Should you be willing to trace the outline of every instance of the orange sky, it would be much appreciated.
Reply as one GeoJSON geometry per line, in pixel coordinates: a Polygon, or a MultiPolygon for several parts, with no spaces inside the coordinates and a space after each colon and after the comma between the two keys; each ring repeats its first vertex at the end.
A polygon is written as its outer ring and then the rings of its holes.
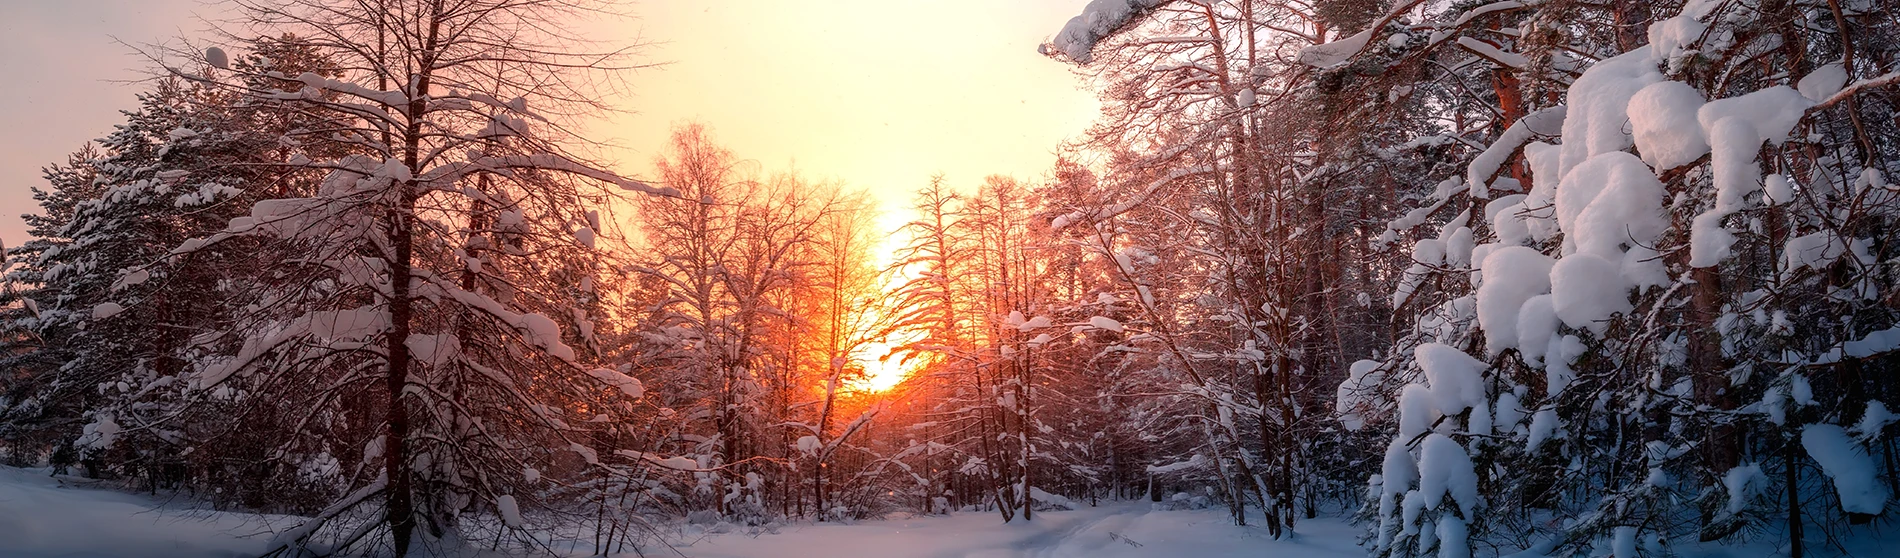
{"type": "MultiPolygon", "coordinates": [[[[595,136],[628,147],[623,162],[642,175],[650,174],[649,162],[673,123],[694,118],[713,127],[717,138],[742,157],[758,161],[768,169],[795,167],[813,178],[843,180],[849,187],[869,190],[888,208],[902,208],[933,173],[942,172],[957,187],[971,187],[990,173],[1035,178],[1054,161],[1053,150],[1064,139],[1081,133],[1096,114],[1097,103],[1065,65],[1037,55],[1035,47],[1081,9],[1087,0],[847,0],[767,1],[652,1],[634,7],[640,20],[618,24],[654,43],[645,57],[668,66],[642,72],[632,80],[635,96],[622,102],[638,114],[616,116],[596,129],[595,136]]],[[[884,221],[899,225],[903,214],[891,210],[884,221]]]]}
{"type": "MultiPolygon", "coordinates": [[[[1052,162],[1056,144],[1085,130],[1098,105],[1066,66],[1037,55],[1035,47],[1079,11],[1086,0],[655,0],[631,5],[637,20],[590,22],[586,33],[611,41],[636,37],[655,43],[643,53],[646,60],[667,64],[632,76],[633,95],[616,103],[638,114],[617,115],[595,127],[592,136],[626,148],[610,155],[632,174],[650,176],[650,162],[672,123],[695,118],[713,127],[718,138],[740,155],[775,171],[793,165],[813,178],[843,180],[849,187],[868,189],[888,208],[902,207],[931,174],[941,171],[957,187],[970,187],[992,172],[1034,179],[1052,162]]],[[[181,34],[203,36],[193,14],[216,14],[216,6],[193,0],[0,0],[0,69],[11,83],[0,89],[0,102],[11,125],[0,127],[0,238],[16,244],[25,237],[18,214],[35,210],[26,187],[40,185],[39,169],[121,122],[117,110],[132,107],[136,87],[109,82],[137,77],[143,63],[111,40],[150,43],[181,34]]],[[[902,223],[902,214],[890,214],[886,223],[902,223]]]]}

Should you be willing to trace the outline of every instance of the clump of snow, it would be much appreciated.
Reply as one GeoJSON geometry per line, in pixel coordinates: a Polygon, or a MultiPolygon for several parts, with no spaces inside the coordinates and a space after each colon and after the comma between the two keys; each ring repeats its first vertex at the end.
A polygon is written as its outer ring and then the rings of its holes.
{"type": "Polygon", "coordinates": [[[1342,425],[1349,430],[1356,431],[1364,427],[1364,419],[1358,410],[1376,395],[1377,386],[1383,381],[1384,373],[1380,370],[1381,362],[1370,360],[1359,360],[1349,366],[1349,377],[1338,386],[1335,402],[1337,414],[1342,425]]]}
{"type": "Polygon", "coordinates": [[[1089,319],[1089,324],[1095,328],[1109,331],[1120,332],[1124,331],[1123,327],[1121,323],[1113,319],[1101,316],[1094,316],[1089,319]]]}
{"type": "Polygon", "coordinates": [[[1614,529],[1612,545],[1612,557],[1617,558],[1637,558],[1637,539],[1638,529],[1633,526],[1619,526],[1614,529]]]}
{"type": "Polygon", "coordinates": [[[1567,233],[1566,244],[1578,252],[1595,254],[1606,258],[1617,259],[1625,252],[1625,246],[1646,246],[1652,244],[1668,225],[1661,213],[1663,187],[1649,167],[1629,153],[1618,151],[1593,156],[1565,175],[1556,200],[1558,225],[1567,233]]]}
{"type": "Polygon", "coordinates": [[[111,287],[110,290],[115,291],[121,290],[128,287],[142,284],[150,279],[150,271],[141,268],[129,271],[120,276],[111,287]]]}
{"type": "Polygon", "coordinates": [[[1415,359],[1427,378],[1437,411],[1444,415],[1456,415],[1467,409],[1486,404],[1481,373],[1489,366],[1453,347],[1437,343],[1425,343],[1415,349],[1415,359]]]}
{"type": "MultiPolygon", "coordinates": [[[[1557,175],[1567,175],[1569,170],[1595,155],[1627,149],[1633,145],[1633,138],[1624,131],[1628,119],[1627,112],[1632,97],[1647,85],[1664,80],[1651,57],[1651,46],[1644,46],[1594,64],[1573,82],[1566,95],[1566,103],[1569,107],[1562,129],[1563,140],[1557,175]]],[[[1564,188],[1574,186],[1566,176],[1564,188]]]]}
{"type": "Polygon", "coordinates": [[[1559,419],[1553,409],[1543,409],[1534,414],[1529,430],[1525,452],[1533,455],[1546,442],[1555,437],[1559,424],[1559,419]]]}
{"type": "Polygon", "coordinates": [[[1088,63],[1092,58],[1092,51],[1096,44],[1165,3],[1165,0],[1093,0],[1084,7],[1082,13],[1069,20],[1048,45],[1042,47],[1043,54],[1050,55],[1058,52],[1079,63],[1088,63]]]}
{"type": "Polygon", "coordinates": [[[96,304],[92,307],[90,315],[92,320],[102,320],[110,318],[122,312],[125,308],[121,305],[113,302],[104,302],[96,304]]]}
{"type": "Polygon", "coordinates": [[[1868,402],[1861,419],[1852,430],[1861,441],[1869,443],[1876,439],[1887,425],[1893,423],[1897,417],[1880,401],[1874,400],[1868,402]]]}
{"type": "Polygon", "coordinates": [[[82,427],[82,435],[72,443],[76,448],[96,450],[110,448],[115,442],[122,429],[111,413],[100,412],[94,414],[93,420],[82,427]]]}
{"type": "Polygon", "coordinates": [[[1819,269],[1824,268],[1845,254],[1849,247],[1845,239],[1835,236],[1829,229],[1823,229],[1814,233],[1789,238],[1784,245],[1782,274],[1785,277],[1804,268],[1819,269]]]}
{"type": "Polygon", "coordinates": [[[1518,319],[1525,302],[1532,297],[1548,293],[1551,287],[1551,270],[1554,263],[1553,259],[1534,249],[1521,246],[1508,246],[1491,252],[1484,261],[1482,273],[1483,281],[1477,292],[1477,318],[1485,336],[1487,354],[1495,355],[1502,350],[1519,346],[1518,319]]]}
{"type": "Polygon", "coordinates": [[[1420,459],[1418,465],[1420,478],[1419,490],[1427,507],[1438,507],[1448,493],[1464,515],[1470,517],[1477,503],[1477,480],[1473,463],[1463,446],[1446,436],[1434,433],[1430,435],[1422,442],[1420,459]]]}
{"type": "Polygon", "coordinates": [[[1495,431],[1504,434],[1513,433],[1525,415],[1519,398],[1515,393],[1506,391],[1498,396],[1494,415],[1495,431]]]}
{"type": "Polygon", "coordinates": [[[1760,145],[1765,141],[1779,146],[1814,103],[1795,90],[1784,86],[1775,86],[1737,97],[1713,101],[1702,106],[1697,115],[1711,146],[1711,164],[1717,197],[1714,207],[1693,219],[1690,240],[1690,265],[1694,267],[1714,266],[1727,257],[1736,238],[1720,224],[1726,216],[1747,208],[1747,197],[1762,188],[1762,173],[1756,160],[1760,145]]]}
{"type": "Polygon", "coordinates": [[[495,503],[498,511],[505,525],[512,528],[521,528],[524,524],[515,498],[511,495],[500,495],[495,498],[495,503]]]}
{"type": "Polygon", "coordinates": [[[1797,82],[1796,88],[1804,97],[1811,101],[1818,102],[1825,100],[1842,90],[1848,80],[1848,76],[1842,63],[1836,62],[1820,66],[1797,82]]]}
{"type": "Polygon", "coordinates": [[[1724,475],[1723,482],[1728,494],[1726,513],[1730,515],[1740,513],[1746,505],[1747,501],[1760,489],[1760,485],[1767,480],[1758,464],[1748,464],[1732,468],[1724,475]]]}
{"type": "Polygon", "coordinates": [[[580,455],[587,464],[591,465],[595,465],[599,464],[598,453],[592,448],[576,443],[571,443],[568,449],[580,455]]]}
{"type": "Polygon", "coordinates": [[[1297,55],[1297,62],[1322,69],[1334,67],[1342,64],[1363,50],[1371,38],[1375,29],[1369,28],[1356,34],[1327,43],[1305,47],[1297,55]]]}
{"type": "Polygon", "coordinates": [[[1705,11],[1697,10],[1692,6],[1698,2],[1690,2],[1691,6],[1686,6],[1682,14],[1651,24],[1647,31],[1650,47],[1654,51],[1656,60],[1669,63],[1672,69],[1679,67],[1682,60],[1696,52],[1692,47],[1704,33],[1707,27],[1699,20],[1706,15],[1705,11]]]}
{"type": "Polygon", "coordinates": [[[1880,515],[1888,498],[1887,487],[1878,479],[1878,467],[1863,447],[1847,435],[1841,427],[1829,424],[1811,424],[1804,427],[1801,438],[1802,446],[1833,481],[1844,512],[1880,515]]]}
{"type": "Polygon", "coordinates": [[[802,453],[809,455],[816,455],[817,451],[822,447],[822,442],[815,436],[807,435],[796,440],[796,449],[802,453]]]}
{"type": "Polygon", "coordinates": [[[1398,401],[1399,411],[1399,440],[1408,440],[1426,432],[1436,417],[1436,397],[1427,386],[1414,383],[1405,385],[1401,390],[1398,401]]]}
{"type": "Polygon", "coordinates": [[[1787,203],[1793,200],[1794,196],[1793,186],[1785,176],[1778,174],[1769,174],[1764,179],[1764,199],[1771,205],[1778,205],[1787,203]]]}
{"type": "Polygon", "coordinates": [[[1468,526],[1465,521],[1455,517],[1444,516],[1439,518],[1436,531],[1439,547],[1438,558],[1470,558],[1471,550],[1468,540],[1468,526]]]}
{"type": "Polygon", "coordinates": [[[1521,356],[1532,366],[1541,366],[1552,339],[1555,335],[1561,322],[1554,309],[1551,295],[1539,295],[1527,299],[1521,306],[1516,322],[1517,347],[1521,356]]]}
{"type": "MultiPolygon", "coordinates": [[[[1554,136],[1561,132],[1567,110],[1564,104],[1535,111],[1511,124],[1499,138],[1476,157],[1468,167],[1467,178],[1471,185],[1472,196],[1480,199],[1489,198],[1489,182],[1511,155],[1535,136],[1554,136]]],[[[1491,213],[1487,206],[1487,220],[1491,213]]]]}
{"type": "Polygon", "coordinates": [[[1710,150],[1708,142],[1696,119],[1697,112],[1705,102],[1704,96],[1691,86],[1678,81],[1663,81],[1646,86],[1631,98],[1628,113],[1636,147],[1645,161],[1659,171],[1667,170],[1695,161],[1710,150]]]}
{"type": "Polygon", "coordinates": [[[630,398],[635,399],[642,398],[644,391],[643,384],[637,379],[612,369],[604,368],[596,368],[588,371],[588,375],[593,377],[613,387],[617,388],[630,398]]]}
{"type": "Polygon", "coordinates": [[[1585,253],[1572,255],[1559,260],[1552,269],[1552,306],[1555,313],[1565,324],[1573,328],[1587,328],[1600,332],[1608,325],[1603,323],[1615,314],[1629,312],[1634,308],[1628,299],[1628,286],[1622,275],[1621,266],[1597,255],[1585,253]]]}
{"type": "Polygon", "coordinates": [[[521,330],[527,341],[546,350],[548,354],[564,361],[574,361],[575,351],[562,341],[558,324],[547,316],[537,313],[521,314],[514,325],[521,330]]]}

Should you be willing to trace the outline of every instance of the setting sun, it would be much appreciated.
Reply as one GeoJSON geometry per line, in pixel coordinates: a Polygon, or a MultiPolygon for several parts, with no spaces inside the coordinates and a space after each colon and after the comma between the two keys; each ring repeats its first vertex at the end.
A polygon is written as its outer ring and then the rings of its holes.
{"type": "Polygon", "coordinates": [[[914,368],[913,363],[905,363],[902,354],[892,354],[892,348],[888,343],[868,343],[852,358],[864,368],[864,375],[847,383],[848,390],[859,392],[879,393],[892,389],[907,379],[914,368]]]}

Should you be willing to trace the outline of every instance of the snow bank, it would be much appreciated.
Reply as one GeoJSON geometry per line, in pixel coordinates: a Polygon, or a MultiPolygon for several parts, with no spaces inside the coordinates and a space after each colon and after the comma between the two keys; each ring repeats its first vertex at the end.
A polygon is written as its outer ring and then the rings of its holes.
{"type": "Polygon", "coordinates": [[[93,557],[185,558],[239,556],[254,556],[264,553],[266,538],[242,536],[267,527],[270,517],[236,513],[173,509],[160,502],[144,496],[75,486],[74,478],[49,476],[47,470],[0,467],[0,555],[12,558],[93,557]]]}

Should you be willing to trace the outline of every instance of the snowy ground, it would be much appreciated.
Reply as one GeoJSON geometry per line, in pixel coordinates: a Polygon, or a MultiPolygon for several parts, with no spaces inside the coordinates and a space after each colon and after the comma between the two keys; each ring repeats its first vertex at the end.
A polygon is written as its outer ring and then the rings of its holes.
{"type": "MultiPolygon", "coordinates": [[[[783,558],[843,556],[894,558],[1084,558],[1193,557],[1360,558],[1366,553],[1354,543],[1363,531],[1332,518],[1304,521],[1290,540],[1272,540],[1261,527],[1233,527],[1222,510],[1155,511],[1145,502],[1129,502],[1071,511],[1039,512],[1034,522],[1002,524],[994,513],[976,513],[838,524],[797,524],[780,528],[778,534],[689,536],[667,548],[646,548],[646,555],[694,558],[783,558]]],[[[87,487],[75,479],[50,479],[45,471],[0,467],[0,558],[221,558],[256,555],[264,547],[271,522],[281,527],[291,518],[192,510],[139,495],[87,487]]],[[[1840,548],[1818,541],[1809,548],[1816,556],[1895,557],[1891,549],[1900,547],[1900,528],[1858,529],[1839,540],[1840,548]]],[[[1786,547],[1765,541],[1744,545],[1684,544],[1673,549],[1680,556],[1695,558],[1746,558],[1788,555],[1786,547]]]]}
{"type": "Polygon", "coordinates": [[[1003,524],[995,513],[975,513],[901,520],[869,521],[851,525],[804,525],[782,529],[779,534],[754,537],[727,534],[678,547],[682,554],[694,558],[736,558],[817,556],[869,556],[899,558],[1063,558],[1204,557],[1363,558],[1367,553],[1354,544],[1361,530],[1330,518],[1302,522],[1299,535],[1290,540],[1274,541],[1259,527],[1235,527],[1222,510],[1152,511],[1146,502],[1113,504],[1073,511],[1038,512],[1034,521],[1003,524]]]}
{"type": "MultiPolygon", "coordinates": [[[[690,558],[741,558],[823,556],[854,556],[938,558],[1075,557],[1102,558],[1166,556],[1224,557],[1357,558],[1365,554],[1353,544],[1359,529],[1326,518],[1303,523],[1293,540],[1274,541],[1259,527],[1233,527],[1221,510],[1152,511],[1146,502],[1108,505],[1075,511],[1038,513],[1034,522],[1002,524],[995,513],[979,513],[821,525],[802,523],[780,528],[779,532],[755,537],[739,534],[688,537],[672,546],[679,555],[662,548],[648,548],[648,556],[684,556],[690,558]]],[[[41,470],[0,467],[0,558],[174,557],[183,558],[254,556],[264,547],[267,517],[248,514],[194,511],[139,495],[87,487],[71,479],[54,479],[41,470]]]]}
{"type": "Polygon", "coordinates": [[[264,516],[196,511],[174,507],[160,509],[156,500],[133,494],[79,487],[74,483],[48,477],[46,471],[0,467],[0,558],[180,557],[185,558],[254,556],[262,550],[268,535],[257,535],[264,527],[264,516]]]}

